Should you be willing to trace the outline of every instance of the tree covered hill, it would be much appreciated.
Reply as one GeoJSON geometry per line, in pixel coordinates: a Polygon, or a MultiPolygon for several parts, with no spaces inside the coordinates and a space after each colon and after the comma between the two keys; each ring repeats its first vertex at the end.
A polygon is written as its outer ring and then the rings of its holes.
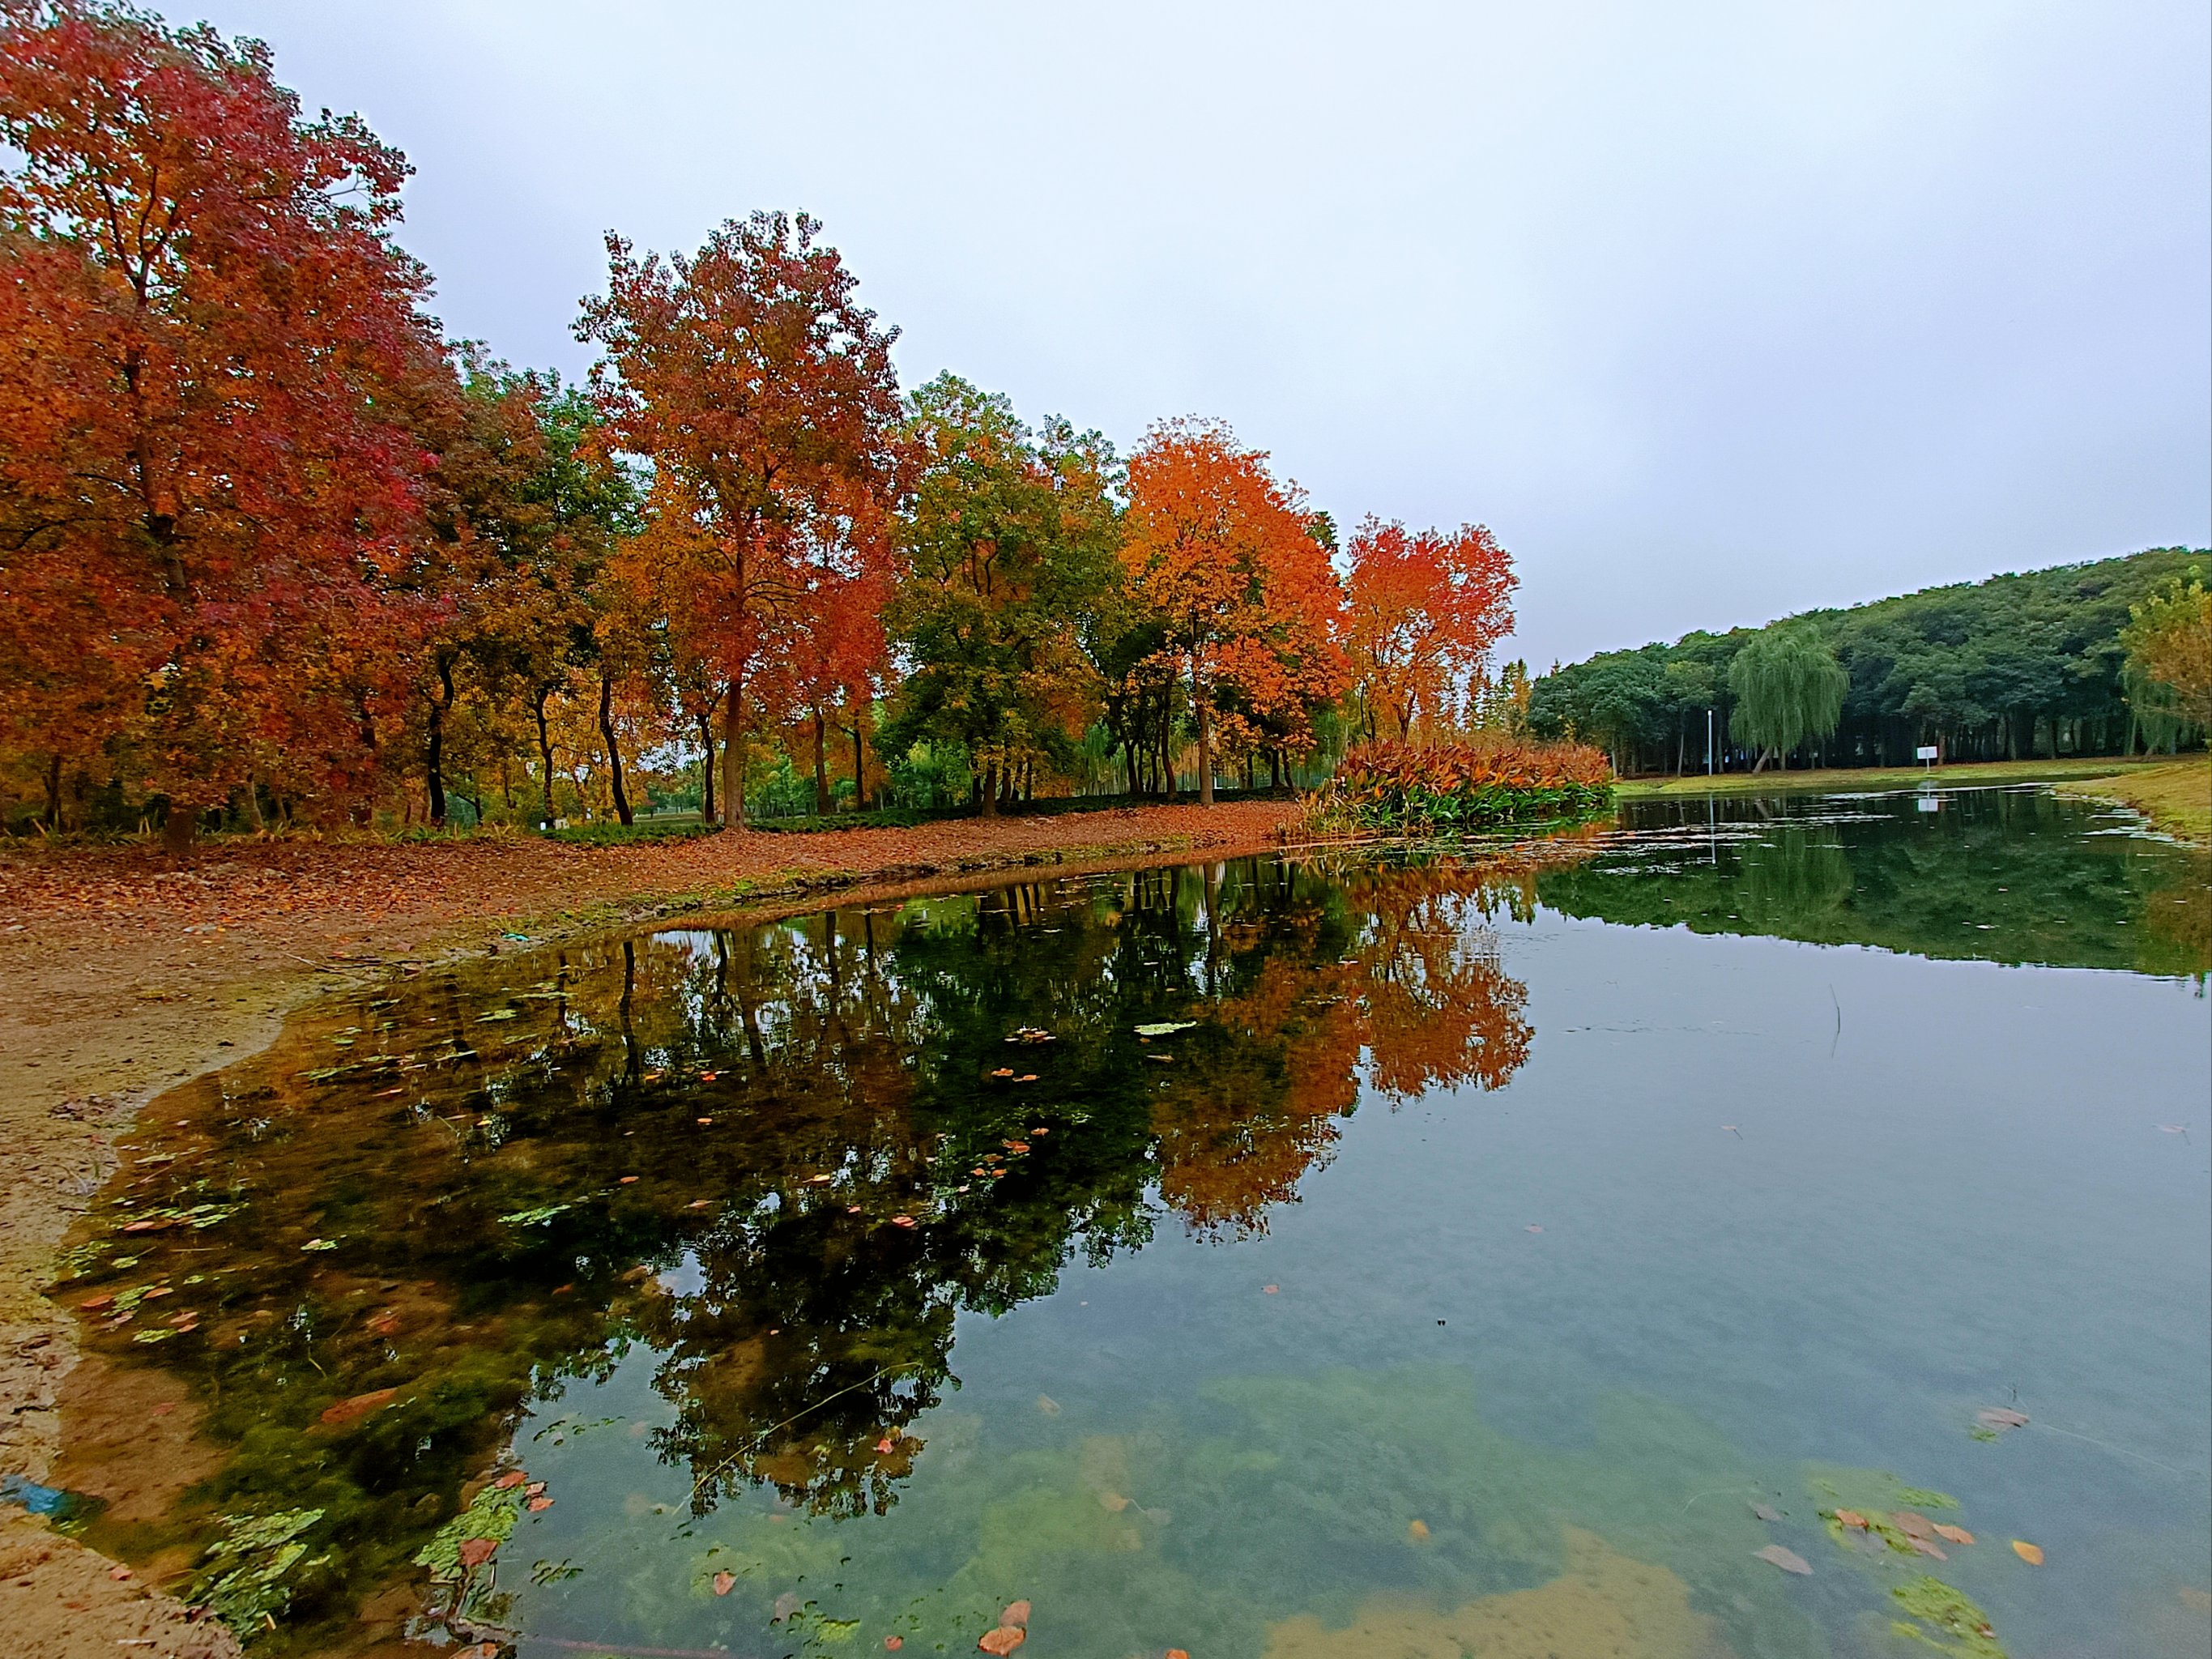
{"type": "Polygon", "coordinates": [[[2122,635],[2132,605],[2212,559],[2205,550],[2171,548],[1937,587],[1851,607],[1806,611],[1759,629],[1691,633],[1676,641],[1600,654],[1542,676],[1532,688],[1529,721],[1540,736],[1573,735],[1606,745],[1623,772],[1702,769],[1709,709],[1723,769],[1750,767],[1753,753],[1730,739],[1730,665],[1751,641],[1784,629],[1811,633],[1830,647],[1849,676],[1838,726],[1828,738],[1807,742],[1796,752],[1820,765],[1907,764],[1919,744],[1941,743],[1947,761],[2169,749],[2202,734],[2129,699],[2122,635]]]}

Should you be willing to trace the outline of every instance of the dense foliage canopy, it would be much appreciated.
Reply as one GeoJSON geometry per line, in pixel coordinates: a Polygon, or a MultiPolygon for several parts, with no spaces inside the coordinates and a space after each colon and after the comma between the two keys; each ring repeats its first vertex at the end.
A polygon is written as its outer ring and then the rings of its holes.
{"type": "Polygon", "coordinates": [[[763,211],[722,224],[692,253],[640,252],[611,233],[606,291],[584,302],[576,332],[604,352],[585,387],[506,366],[426,315],[428,275],[394,244],[406,161],[354,118],[305,118],[261,45],[177,27],[118,0],[0,0],[0,805],[10,827],[126,831],[159,823],[180,844],[204,823],[546,823],[694,806],[709,819],[881,803],[981,807],[1078,789],[1210,796],[1219,773],[1280,783],[1356,725],[1443,733],[1477,702],[1492,647],[1510,625],[1510,560],[1486,530],[1445,534],[1370,524],[1350,551],[1354,634],[1331,522],[1218,422],[1163,422],[1128,457],[1060,418],[1030,427],[1006,399],[949,375],[903,392],[890,356],[897,334],[858,301],[855,277],[808,216],[763,211]]]}
{"type": "Polygon", "coordinates": [[[2169,549],[1929,589],[1848,609],[1809,611],[1762,629],[1691,634],[1674,642],[1601,654],[1539,678],[1530,694],[1530,720],[1540,735],[1575,735],[1606,746],[1621,770],[1702,770],[1710,714],[1718,768],[1754,766],[1770,748],[1832,765],[1910,764],[1920,744],[1940,745],[1946,759],[1992,759],[2057,753],[2121,753],[2196,740],[2204,725],[2153,679],[2142,652],[2130,672],[2131,608],[2171,605],[2156,613],[2173,646],[2159,672],[2183,673],[2190,633],[2179,581],[2206,554],[2169,549]],[[1831,720],[1812,693],[1821,678],[1842,693],[1831,720]],[[1817,667],[1824,653],[1841,669],[1841,683],[1817,667]],[[1788,660],[1798,668],[1778,678],[1766,672],[1788,660]]]}

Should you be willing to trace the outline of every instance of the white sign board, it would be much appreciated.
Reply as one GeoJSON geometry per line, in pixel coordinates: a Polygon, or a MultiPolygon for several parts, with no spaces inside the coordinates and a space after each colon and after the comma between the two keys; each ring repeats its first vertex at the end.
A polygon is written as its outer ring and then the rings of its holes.
{"type": "Polygon", "coordinates": [[[1924,761],[1934,761],[1939,757],[1939,747],[1933,745],[1923,745],[1917,748],[1916,757],[1924,761]]]}

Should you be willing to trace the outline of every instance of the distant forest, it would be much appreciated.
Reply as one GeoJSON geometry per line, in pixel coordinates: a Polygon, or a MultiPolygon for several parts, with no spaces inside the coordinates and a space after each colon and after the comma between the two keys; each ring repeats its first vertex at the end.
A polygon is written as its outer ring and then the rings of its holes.
{"type": "Polygon", "coordinates": [[[2203,730],[2130,695],[2128,652],[2121,639],[2132,605],[2212,562],[2206,550],[2172,548],[1929,589],[1852,607],[1808,611],[1758,629],[1691,633],[1676,641],[1600,654],[1544,675],[1533,684],[1528,719],[1540,737],[1575,736],[1607,747],[1622,774],[1704,769],[1710,711],[1718,770],[1752,769],[1758,751],[1731,736],[1731,669],[1739,653],[1764,636],[1811,635],[1827,647],[1849,678],[1833,732],[1788,746],[1784,765],[1866,766],[1910,764],[1921,744],[1940,744],[1946,762],[2171,750],[2202,743],[2203,730]]]}

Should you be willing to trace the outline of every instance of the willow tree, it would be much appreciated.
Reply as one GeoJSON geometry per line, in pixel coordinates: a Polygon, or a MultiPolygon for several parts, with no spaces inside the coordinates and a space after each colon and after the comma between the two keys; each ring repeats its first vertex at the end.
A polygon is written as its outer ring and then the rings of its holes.
{"type": "Polygon", "coordinates": [[[1786,769],[1788,754],[1806,740],[1826,738],[1837,730],[1850,678],[1829,645],[1817,632],[1803,627],[1775,627],[1757,634],[1736,655],[1729,670],[1729,687],[1736,703],[1730,720],[1731,735],[1761,751],[1753,770],[1762,770],[1770,759],[1778,759],[1786,769]]]}

